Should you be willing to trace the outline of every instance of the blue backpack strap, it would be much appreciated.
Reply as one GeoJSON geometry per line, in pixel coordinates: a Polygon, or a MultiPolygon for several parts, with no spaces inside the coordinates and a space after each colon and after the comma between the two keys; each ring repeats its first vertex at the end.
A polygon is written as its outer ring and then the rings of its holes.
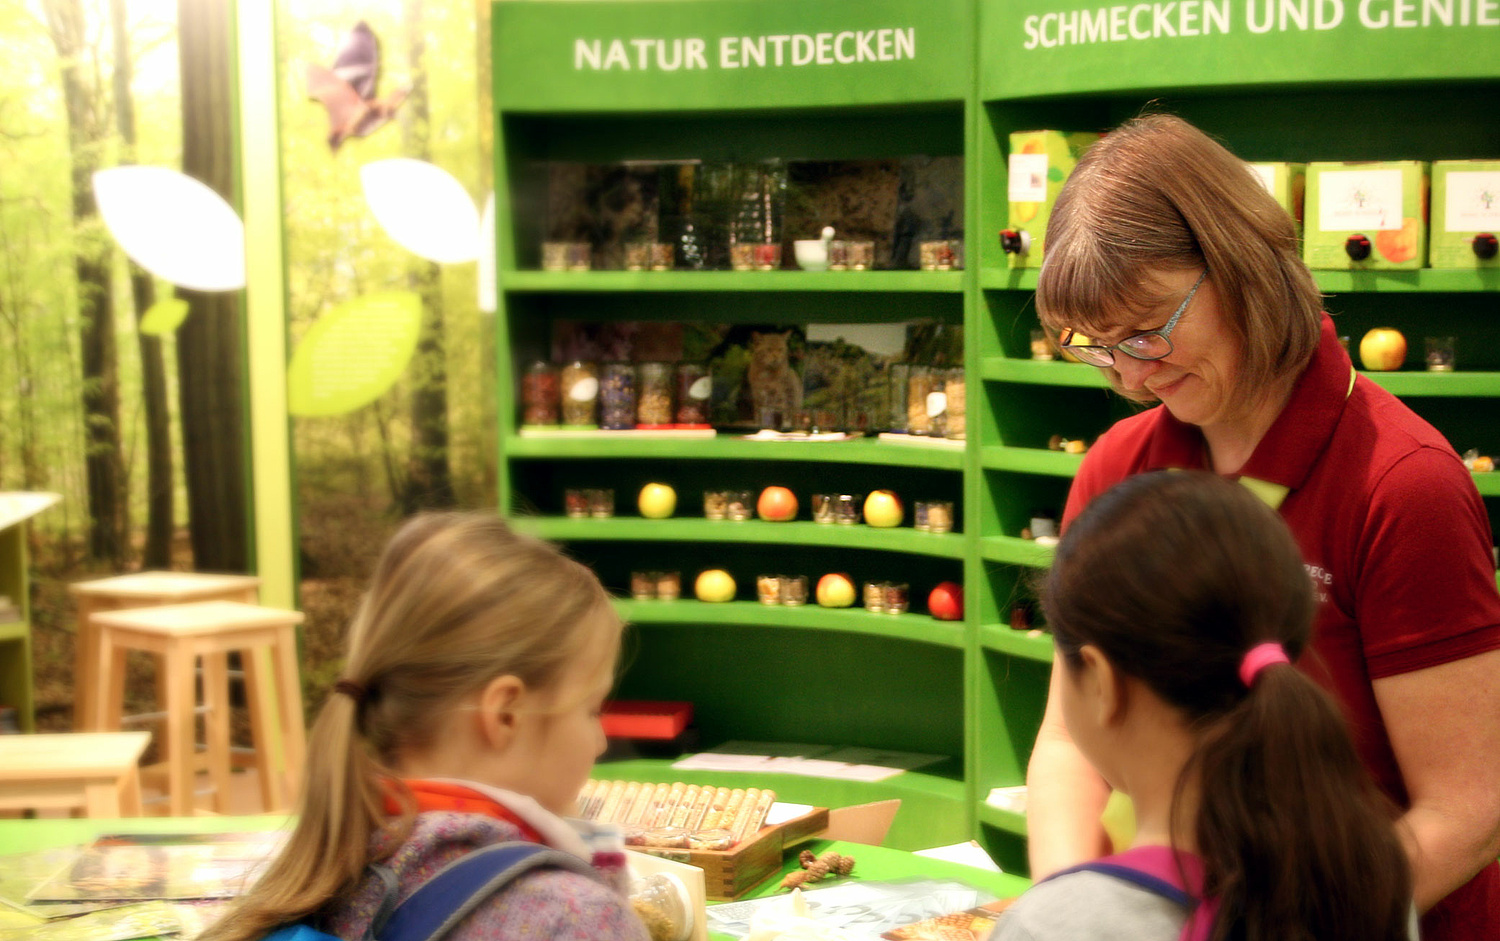
{"type": "Polygon", "coordinates": [[[597,879],[598,875],[588,863],[574,855],[533,843],[507,842],[478,849],[447,865],[398,906],[378,934],[381,941],[435,941],[456,925],[489,897],[523,873],[542,867],[561,868],[597,879]]]}
{"type": "Polygon", "coordinates": [[[333,936],[315,929],[304,923],[296,923],[279,928],[265,937],[262,941],[338,941],[333,936]]]}
{"type": "Polygon", "coordinates": [[[1085,871],[1099,872],[1133,884],[1152,892],[1188,909],[1195,908],[1199,901],[1180,886],[1155,875],[1129,865],[1099,860],[1078,865],[1058,874],[1085,871]]]}

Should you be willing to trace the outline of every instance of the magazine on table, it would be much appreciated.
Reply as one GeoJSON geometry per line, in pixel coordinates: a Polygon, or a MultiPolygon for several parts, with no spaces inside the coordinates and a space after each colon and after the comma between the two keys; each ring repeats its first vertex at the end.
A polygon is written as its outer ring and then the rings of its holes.
{"type": "Polygon", "coordinates": [[[203,834],[117,834],[98,837],[26,895],[27,903],[122,901],[232,898],[245,891],[275,854],[286,834],[279,831],[203,834]]]}
{"type": "MultiPolygon", "coordinates": [[[[993,899],[991,895],[959,882],[948,880],[918,879],[898,882],[850,881],[829,887],[804,890],[808,915],[824,927],[838,929],[850,937],[870,940],[885,937],[884,932],[949,913],[971,908],[993,899]]],[[[706,912],[710,932],[745,938],[751,933],[751,920],[762,906],[786,904],[784,894],[767,897],[710,906],[706,912]]]]}

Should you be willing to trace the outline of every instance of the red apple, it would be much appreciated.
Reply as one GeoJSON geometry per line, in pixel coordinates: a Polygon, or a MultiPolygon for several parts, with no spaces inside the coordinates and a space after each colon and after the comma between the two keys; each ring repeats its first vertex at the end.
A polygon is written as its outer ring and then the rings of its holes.
{"type": "Polygon", "coordinates": [[[798,510],[798,501],[792,491],[783,486],[771,486],[764,489],[760,495],[757,505],[757,513],[761,519],[769,521],[790,521],[796,518],[798,510]]]}
{"type": "Polygon", "coordinates": [[[904,519],[904,508],[898,496],[890,490],[877,490],[870,493],[865,501],[863,510],[865,521],[870,526],[884,528],[900,526],[904,519]]]}
{"type": "Polygon", "coordinates": [[[1359,354],[1363,365],[1367,370],[1382,371],[1399,370],[1404,362],[1407,350],[1407,342],[1404,336],[1394,328],[1374,328],[1365,334],[1359,345],[1359,354]]]}
{"type": "Polygon", "coordinates": [[[852,605],[857,595],[854,583],[851,577],[844,573],[830,573],[822,576],[816,585],[816,600],[819,605],[825,607],[848,607],[852,605]]]}
{"type": "Polygon", "coordinates": [[[964,613],[963,590],[960,584],[950,581],[943,581],[933,588],[928,597],[928,610],[935,619],[955,621],[962,620],[964,613]]]}

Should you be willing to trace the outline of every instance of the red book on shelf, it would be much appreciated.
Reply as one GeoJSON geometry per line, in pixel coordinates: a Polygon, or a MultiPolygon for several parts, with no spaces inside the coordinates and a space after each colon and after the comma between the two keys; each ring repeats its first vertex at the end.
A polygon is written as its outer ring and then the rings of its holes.
{"type": "Polygon", "coordinates": [[[671,701],[606,701],[601,718],[606,737],[614,738],[668,740],[674,739],[685,730],[692,718],[693,707],[691,703],[671,701]]]}

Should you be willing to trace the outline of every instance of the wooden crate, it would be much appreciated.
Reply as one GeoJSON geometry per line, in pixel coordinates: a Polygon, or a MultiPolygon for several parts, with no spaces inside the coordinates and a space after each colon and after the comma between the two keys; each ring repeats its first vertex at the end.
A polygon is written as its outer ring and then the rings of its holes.
{"type": "Polygon", "coordinates": [[[826,829],[829,821],[828,808],[813,808],[806,813],[776,825],[763,827],[754,837],[742,841],[731,849],[719,851],[635,846],[631,849],[696,866],[704,871],[706,895],[709,899],[717,901],[735,900],[745,895],[781,868],[785,851],[809,840],[826,829]]]}

